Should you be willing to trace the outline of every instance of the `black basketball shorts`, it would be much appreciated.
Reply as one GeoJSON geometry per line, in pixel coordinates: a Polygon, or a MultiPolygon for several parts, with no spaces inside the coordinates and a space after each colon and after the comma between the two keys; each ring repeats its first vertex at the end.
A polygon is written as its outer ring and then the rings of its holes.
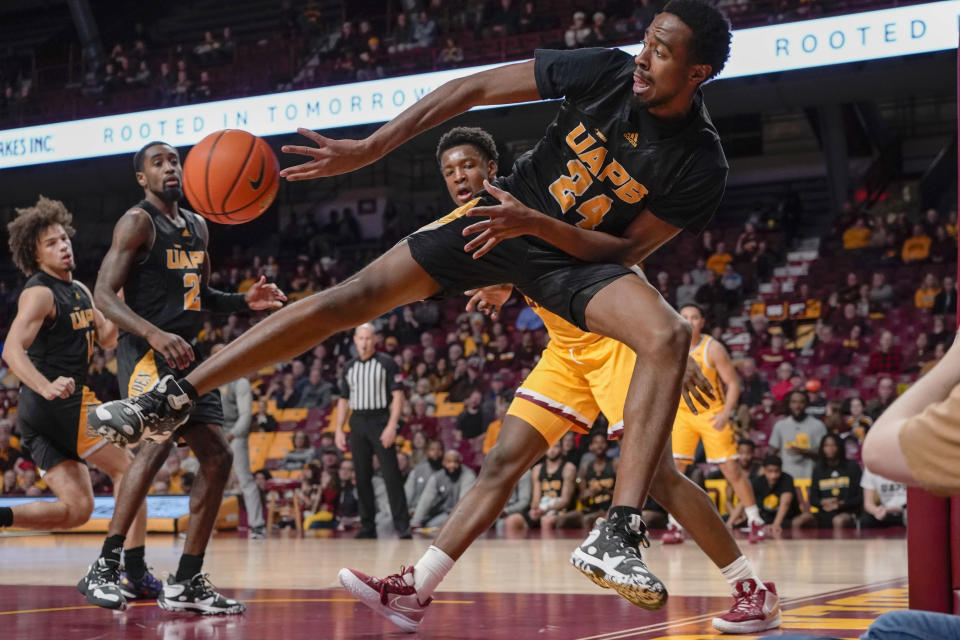
{"type": "Polygon", "coordinates": [[[611,282],[632,272],[622,265],[583,262],[528,235],[502,241],[480,259],[475,259],[462,248],[471,239],[462,235],[463,229],[479,220],[465,216],[472,207],[496,205],[499,201],[482,191],[479,197],[410,235],[406,239],[412,256],[443,289],[442,295],[460,295],[466,290],[498,284],[511,283],[536,303],[586,331],[585,311],[588,303],[597,292],[611,282]]]}
{"type": "MultiPolygon", "coordinates": [[[[125,333],[119,340],[117,351],[117,375],[122,398],[144,393],[150,389],[161,379],[167,375],[173,375],[177,380],[186,375],[201,362],[196,359],[186,370],[174,370],[161,355],[155,353],[146,341],[141,338],[125,333]]],[[[200,396],[194,404],[187,425],[192,423],[222,425],[223,419],[221,400],[219,390],[214,390],[200,396]]]]}
{"type": "Polygon", "coordinates": [[[88,387],[79,387],[67,398],[47,399],[23,385],[20,390],[16,419],[22,442],[39,469],[46,472],[62,462],[69,460],[79,462],[109,443],[101,437],[87,433],[87,411],[100,402],[88,387]]]}

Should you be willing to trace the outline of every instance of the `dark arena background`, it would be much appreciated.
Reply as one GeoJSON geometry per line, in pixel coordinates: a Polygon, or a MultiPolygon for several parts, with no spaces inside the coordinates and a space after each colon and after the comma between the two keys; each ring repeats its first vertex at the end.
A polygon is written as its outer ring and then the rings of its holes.
{"type": "MultiPolygon", "coordinates": [[[[725,345],[741,379],[740,405],[731,416],[742,455],[762,461],[775,423],[787,415],[790,391],[806,393],[809,413],[842,439],[848,460],[860,461],[862,438],[883,410],[941,358],[955,336],[957,264],[957,48],[960,1],[719,0],[735,31],[729,68],[703,90],[731,167],[725,193],[714,220],[702,234],[681,233],[642,265],[668,303],[694,299],[706,311],[706,332],[725,345]]],[[[660,0],[465,0],[283,0],[198,0],[140,4],[92,0],[4,0],[0,5],[0,219],[6,247],[6,224],[41,195],[62,201],[74,215],[76,277],[92,287],[117,219],[144,194],[134,178],[132,155],[148,140],[168,140],[184,158],[192,145],[219,128],[241,128],[266,139],[285,169],[302,161],[279,147],[309,142],[295,132],[301,126],[334,138],[363,138],[441,83],[481,67],[529,59],[536,48],[618,47],[635,54],[660,0]]],[[[254,398],[250,459],[266,514],[265,539],[252,538],[242,494],[231,475],[204,566],[220,590],[248,604],[244,616],[203,617],[165,611],[144,600],[117,614],[89,605],[74,586],[100,549],[113,509],[113,486],[104,472],[89,469],[97,501],[91,521],[71,532],[0,529],[0,638],[377,638],[403,635],[340,588],[336,571],[348,565],[380,577],[414,560],[431,544],[436,528],[418,527],[410,540],[396,538],[381,476],[376,476],[379,540],[356,540],[340,491],[357,491],[340,467],[352,458],[333,447],[338,375],[354,353],[349,331],[250,377],[254,398]]],[[[371,166],[335,178],[281,183],[275,204],[255,221],[235,226],[210,225],[211,282],[222,291],[245,292],[262,274],[296,300],[340,283],[410,233],[453,209],[435,155],[439,136],[453,126],[481,126],[496,138],[501,174],[539,140],[558,104],[540,102],[471,111],[413,139],[371,166]]],[[[529,638],[601,640],[721,637],[710,620],[730,607],[730,586],[693,541],[663,546],[666,516],[658,505],[647,504],[652,543],[644,556],[672,594],[665,608],[646,612],[583,579],[567,560],[586,529],[538,530],[517,534],[495,526],[468,550],[441,586],[418,635],[427,638],[529,638]]],[[[910,489],[908,526],[868,527],[872,503],[853,513],[847,527],[784,528],[751,545],[737,526],[735,535],[758,574],[777,583],[783,614],[781,628],[740,638],[787,634],[856,639],[884,612],[909,608],[960,614],[960,504],[910,489]]],[[[460,454],[463,465],[478,473],[516,388],[537,360],[548,336],[515,293],[496,320],[465,312],[466,296],[417,303],[376,319],[377,347],[398,361],[405,395],[397,448],[404,477],[425,458],[423,432],[460,454]],[[484,435],[464,438],[459,421],[480,411],[484,435]]],[[[177,567],[198,463],[188,447],[177,447],[157,475],[148,498],[147,562],[158,576],[177,567]]],[[[0,507],[52,497],[16,432],[19,380],[0,362],[0,507]]],[[[267,314],[210,315],[191,345],[204,356],[213,344],[232,341],[267,314]]],[[[724,517],[735,508],[727,483],[701,450],[686,474],[706,490],[724,517]]],[[[7,251],[0,265],[0,334],[6,336],[24,280],[7,251]]],[[[119,398],[115,351],[96,349],[87,382],[102,401],[119,398]]],[[[561,442],[565,459],[579,466],[591,442],[587,435],[572,434],[561,442]]],[[[811,478],[794,478],[796,502],[810,512],[811,478]]],[[[602,416],[592,428],[606,434],[602,416]]]]}

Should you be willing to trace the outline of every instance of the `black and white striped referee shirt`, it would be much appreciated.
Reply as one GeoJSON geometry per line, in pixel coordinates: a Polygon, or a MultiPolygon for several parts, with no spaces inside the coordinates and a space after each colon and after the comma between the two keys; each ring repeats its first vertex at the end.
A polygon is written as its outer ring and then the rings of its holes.
{"type": "Polygon", "coordinates": [[[367,360],[353,359],[347,362],[339,382],[340,396],[348,398],[350,408],[355,411],[376,410],[388,410],[392,401],[392,392],[404,388],[400,379],[400,371],[395,361],[389,356],[381,352],[377,352],[367,360]]]}

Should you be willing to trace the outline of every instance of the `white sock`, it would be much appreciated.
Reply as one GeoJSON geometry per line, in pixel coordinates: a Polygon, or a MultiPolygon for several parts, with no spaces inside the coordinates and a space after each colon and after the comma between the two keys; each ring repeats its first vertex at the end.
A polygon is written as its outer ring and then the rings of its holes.
{"type": "Polygon", "coordinates": [[[760,515],[758,506],[756,504],[749,506],[745,507],[745,513],[747,517],[748,524],[758,524],[763,525],[764,523],[760,515]]]}
{"type": "Polygon", "coordinates": [[[724,577],[733,589],[740,580],[753,579],[759,588],[765,589],[764,585],[745,556],[742,555],[726,567],[721,568],[721,572],[724,577]]]}
{"type": "Polygon", "coordinates": [[[683,531],[683,527],[680,524],[674,517],[672,514],[668,514],[668,527],[683,531]]]}
{"type": "Polygon", "coordinates": [[[443,579],[453,566],[455,561],[444,552],[432,544],[414,567],[414,585],[418,598],[422,602],[429,598],[443,579]]]}

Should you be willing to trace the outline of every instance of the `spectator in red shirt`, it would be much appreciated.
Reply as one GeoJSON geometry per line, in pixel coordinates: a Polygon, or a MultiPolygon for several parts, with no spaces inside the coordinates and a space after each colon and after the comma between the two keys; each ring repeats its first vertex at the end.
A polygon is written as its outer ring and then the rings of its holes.
{"type": "Polygon", "coordinates": [[[761,447],[765,447],[772,431],[773,425],[780,416],[779,412],[777,411],[773,395],[770,391],[764,394],[760,405],[752,408],[750,412],[751,418],[751,428],[750,437],[761,447]]]}
{"type": "Polygon", "coordinates": [[[883,331],[878,342],[878,348],[870,354],[870,358],[867,373],[872,374],[884,373],[891,374],[897,374],[901,372],[903,367],[903,357],[901,352],[893,347],[893,334],[889,331],[883,331]]]}
{"type": "Polygon", "coordinates": [[[770,346],[759,351],[758,355],[759,365],[761,369],[768,370],[773,370],[783,363],[793,364],[795,356],[784,347],[785,342],[783,334],[774,334],[770,340],[770,346]]]}
{"type": "Polygon", "coordinates": [[[783,401],[786,397],[795,387],[793,379],[794,373],[794,366],[789,362],[783,362],[776,368],[776,382],[771,389],[774,399],[778,402],[783,401]]]}

